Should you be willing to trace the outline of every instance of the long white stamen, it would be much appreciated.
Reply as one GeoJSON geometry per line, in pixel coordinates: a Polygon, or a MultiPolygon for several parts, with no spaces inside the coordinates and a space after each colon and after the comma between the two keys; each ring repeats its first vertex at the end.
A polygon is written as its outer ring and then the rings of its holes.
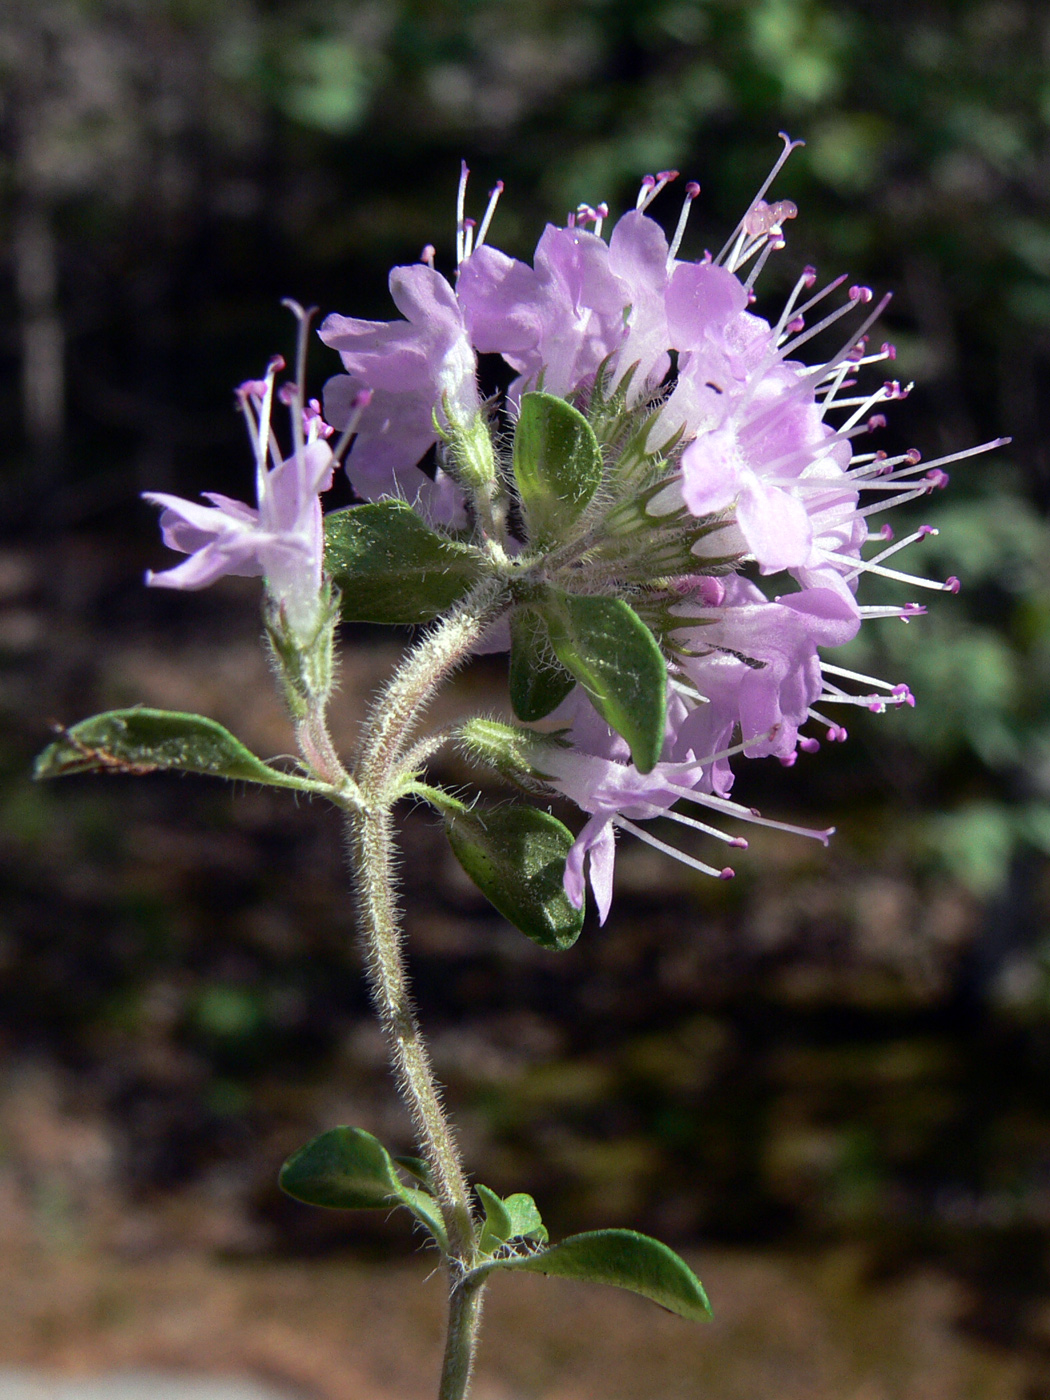
{"type": "Polygon", "coordinates": [[[465,161],[461,161],[461,170],[457,194],[456,211],[456,260],[457,268],[465,259],[465,205],[466,193],[469,170],[465,161]]]}
{"type": "MultiPolygon", "coordinates": [[[[928,496],[934,488],[930,485],[923,485],[909,491],[905,491],[890,500],[856,510],[853,514],[859,518],[864,518],[881,513],[916,499],[928,496]]],[[[861,489],[875,489],[862,487],[861,489]]]]}
{"type": "Polygon", "coordinates": [[[813,326],[799,333],[781,347],[782,356],[787,356],[794,352],[797,348],[852,311],[856,309],[855,303],[847,301],[825,317],[813,326]]]}
{"type": "Polygon", "coordinates": [[[500,197],[504,189],[504,182],[500,179],[490,192],[488,203],[474,242],[474,251],[483,246],[500,197]]]}
{"type": "Polygon", "coordinates": [[[702,873],[715,878],[732,878],[735,872],[728,868],[719,870],[683,852],[652,835],[622,816],[616,816],[612,819],[614,825],[627,831],[655,849],[702,873]]]}
{"type": "Polygon", "coordinates": [[[756,207],[763,198],[792,152],[796,149],[804,146],[806,142],[799,140],[792,140],[783,131],[778,134],[784,143],[784,148],[741,220],[714,261],[719,264],[723,264],[727,254],[737,241],[738,235],[744,231],[748,219],[756,207]]]}
{"type": "MultiPolygon", "coordinates": [[[[756,811],[727,799],[708,794],[701,794],[672,783],[665,783],[667,789],[692,802],[755,824],[820,841],[826,846],[835,828],[820,830],[806,828],[763,817],[756,811]]],[[[822,721],[831,728],[838,728],[827,721],[822,721]]]]}
{"type": "Polygon", "coordinates": [[[295,299],[285,298],[280,305],[290,310],[297,320],[296,369],[291,403],[293,439],[297,455],[305,450],[305,436],[303,426],[303,412],[305,404],[305,379],[308,339],[310,323],[317,312],[317,306],[305,310],[295,299]]]}
{"type": "Polygon", "coordinates": [[[773,252],[782,250],[786,245],[785,241],[781,238],[770,238],[744,284],[745,290],[750,291],[764,268],[769,257],[773,252]]]}
{"type": "Polygon", "coordinates": [[[716,838],[738,849],[747,849],[748,844],[745,838],[732,836],[718,828],[668,808],[662,815],[678,823],[716,838]]]}
{"type": "MultiPolygon", "coordinates": [[[[841,348],[839,352],[823,365],[809,372],[809,377],[819,383],[848,356],[853,348],[860,343],[867,331],[878,318],[892,299],[892,293],[886,293],[862,324],[858,332],[841,348]]],[[[802,342],[795,340],[794,345],[802,342]]]]}
{"type": "Polygon", "coordinates": [[[915,603],[910,603],[902,605],[862,605],[857,609],[863,619],[878,619],[891,617],[907,622],[913,618],[926,615],[927,610],[925,606],[915,603]]]}
{"type": "Polygon", "coordinates": [[[928,579],[885,567],[873,561],[858,561],[832,551],[827,551],[823,557],[830,562],[845,564],[851,568],[847,578],[857,577],[861,572],[868,572],[897,581],[911,584],[934,591],[958,592],[958,580],[953,579],[943,582],[928,579]]]}
{"type": "Polygon", "coordinates": [[[689,181],[686,186],[683,204],[675,231],[669,246],[668,259],[668,264],[674,261],[682,242],[693,202],[700,192],[700,185],[693,181],[689,181]]]}
{"type": "Polygon", "coordinates": [[[813,285],[808,277],[809,269],[806,270],[789,299],[774,332],[779,345],[785,326],[795,317],[804,317],[811,309],[849,279],[846,274],[840,275],[827,284],[795,311],[794,300],[802,286],[813,285]]]}
{"type": "Polygon", "coordinates": [[[892,692],[895,688],[893,684],[877,678],[845,668],[837,666],[822,660],[821,669],[824,674],[833,674],[849,680],[853,680],[861,684],[867,684],[892,692]]]}

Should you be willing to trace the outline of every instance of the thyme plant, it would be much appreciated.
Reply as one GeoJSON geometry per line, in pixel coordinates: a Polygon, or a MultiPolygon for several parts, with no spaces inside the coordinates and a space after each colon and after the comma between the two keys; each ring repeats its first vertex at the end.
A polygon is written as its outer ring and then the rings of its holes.
{"type": "Polygon", "coordinates": [[[346,821],[361,943],[397,1086],[415,1123],[419,1157],[393,1157],[369,1132],[335,1126],[290,1157],[280,1182],[298,1200],[333,1209],[405,1208],[429,1233],[449,1273],[449,1328],[438,1396],[458,1400],[468,1392],[484,1289],[496,1273],[520,1269],[630,1288],[690,1320],[708,1316],[708,1299],[689,1266],[662,1243],[623,1228],[592,1231],[551,1244],[533,1198],[470,1184],[428,1058],[407,985],[394,881],[396,805],[407,798],[432,805],[463,868],[505,918],[546,949],[569,949],[582,930],[588,881],[601,923],[609,916],[617,834],[624,831],[714,878],[734,871],[676,848],[641,825],[659,817],[739,849],[741,821],[775,826],[826,842],[830,834],[770,820],[731,799],[733,758],[774,756],[786,765],[847,733],[828,709],[913,704],[907,685],[856,674],[821,658],[871,619],[912,620],[923,606],[858,602],[862,574],[905,580],[918,591],[959,586],[899,572],[890,559],[931,532],[925,525],[898,541],[872,518],[946,485],[945,464],[866,448],[886,402],[907,393],[896,380],[862,386],[869,367],[893,359],[892,346],[871,347],[868,332],[886,303],[840,277],[818,288],[815,269],[804,267],[779,314],[767,320],[752,310],[755,283],[797,209],[764,196],[794,145],[785,138],[781,157],[719,254],[688,262],[677,256],[698,186],[690,184],[671,240],[646,210],[675,172],[644,179],[636,205],[603,237],[608,208],[585,206],[541,235],[532,266],[502,254],[487,241],[502,187],[494,189],[479,225],[466,216],[466,169],[460,178],[455,280],[436,270],[434,249],[390,274],[390,293],[404,319],[382,323],[329,314],[319,338],[340,353],[345,372],[327,381],[322,404],[307,397],[305,366],[311,314],[289,301],[299,327],[295,374],[281,384],[282,358],[236,391],[256,458],[256,505],[207,492],[204,504],[153,492],[166,545],[188,557],[146,581],[152,586],[196,590],[227,574],[261,575],[266,643],[298,737],[295,768],[264,762],[212,719],[138,707],[101,714],[68,728],[37,760],[41,778],[82,771],[179,769],[287,788],[329,799],[346,821]],[[338,754],[327,726],[339,620],[420,627],[401,665],[374,700],[353,755],[338,754]],[[427,731],[427,706],[451,673],[481,651],[507,651],[511,719],[469,714],[454,729],[427,731]],[[447,743],[500,773],[532,799],[485,808],[428,780],[427,763],[447,743]],[[499,354],[516,376],[502,400],[484,400],[477,382],[477,354],[499,354]],[[324,516],[320,499],[344,461],[360,503],[324,516]],[[848,328],[814,366],[799,360],[801,347],[842,319],[848,328]],[[569,797],[586,816],[575,835],[543,805],[553,793],[569,797]],[[273,423],[278,403],[291,415],[286,449],[273,423]]]}

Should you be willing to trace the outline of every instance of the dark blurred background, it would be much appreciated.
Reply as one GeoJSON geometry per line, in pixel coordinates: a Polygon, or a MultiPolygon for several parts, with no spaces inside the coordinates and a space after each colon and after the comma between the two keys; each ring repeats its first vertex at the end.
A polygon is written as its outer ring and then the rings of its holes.
{"type": "MultiPolygon", "coordinates": [[[[1039,0],[587,0],[583,3],[424,0],[4,0],[0,7],[0,424],[0,859],[5,890],[0,926],[0,1235],[12,1251],[78,1249],[137,1259],[196,1249],[223,1258],[318,1258],[334,1248],[392,1257],[406,1248],[398,1222],[315,1214],[281,1199],[273,1183],[282,1157],[320,1127],[350,1121],[408,1147],[360,977],[335,814],[273,795],[172,778],[84,778],[35,788],[26,773],[51,724],[137,700],[213,714],[268,756],[292,747],[259,650],[255,584],[236,580],[192,597],[145,591],[141,571],[166,561],[140,490],[248,492],[250,457],[229,391],[293,341],[282,295],[348,314],[390,317],[385,273],[432,241],[450,272],[459,159],[471,164],[476,213],[497,177],[507,182],[491,241],[527,257],[544,222],[585,201],[628,207],[643,173],[673,166],[703,186],[684,251],[720,246],[779,151],[778,129],[806,139],[776,186],[801,211],[763,280],[767,308],[807,261],[897,293],[882,326],[899,351],[893,374],[918,386],[894,411],[881,445],[935,456],[1008,432],[1013,446],[955,469],[950,490],[913,517],[941,527],[915,566],[964,580],[959,598],[936,596],[920,623],[877,622],[838,662],[912,684],[918,709],[854,719],[850,742],[784,771],[755,763],[737,791],[772,814],[840,828],[829,853],[783,836],[756,838],[732,885],[708,883],[624,840],[614,916],[561,956],[542,952],[505,925],[464,880],[429,817],[405,815],[405,897],[415,988],[473,1169],[497,1189],[534,1191],[555,1230],[630,1223],[676,1243],[796,1253],[850,1248],[865,1287],[928,1268],[953,1282],[951,1326],[1023,1367],[1017,1395],[1050,1395],[1050,946],[1045,923],[1050,894],[1050,457],[1050,18],[1039,0]]],[[[348,637],[336,726],[343,741],[406,637],[362,630],[348,637]]],[[[458,682],[454,703],[501,704],[500,666],[490,662],[458,682]]],[[[316,391],[338,364],[318,343],[311,368],[316,391]]],[[[673,225],[676,187],[653,210],[673,225]]]]}

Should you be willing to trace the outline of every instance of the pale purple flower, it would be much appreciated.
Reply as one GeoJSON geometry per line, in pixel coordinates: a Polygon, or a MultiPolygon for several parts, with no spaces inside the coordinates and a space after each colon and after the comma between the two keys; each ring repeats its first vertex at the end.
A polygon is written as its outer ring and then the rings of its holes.
{"type": "Polygon", "coordinates": [[[272,361],[264,381],[248,381],[237,393],[250,425],[257,466],[257,505],[253,507],[215,492],[203,493],[208,506],[165,493],[144,492],[144,499],[162,508],[160,523],[165,544],[191,556],[171,570],[147,573],[147,583],[154,587],[191,590],[202,589],[225,575],[264,576],[268,593],[283,614],[292,632],[307,639],[319,622],[322,590],[323,535],[320,493],[330,488],[334,466],[333,452],[323,435],[328,427],[316,412],[306,412],[305,432],[297,432],[297,445],[291,456],[282,460],[274,449],[270,422],[275,376],[284,360],[272,361]]]}
{"type": "Polygon", "coordinates": [[[338,428],[345,428],[362,388],[371,389],[371,403],[360,416],[347,468],[356,490],[367,499],[400,494],[418,503],[436,520],[461,522],[462,498],[454,484],[441,471],[433,482],[416,467],[439,438],[436,422],[467,426],[482,408],[476,382],[476,360],[455,292],[444,277],[428,264],[393,268],[388,281],[392,298],[406,320],[379,323],[330,313],[319,330],[321,340],[339,352],[347,373],[328,380],[324,393],[324,416],[338,428]]]}
{"type": "Polygon", "coordinates": [[[659,385],[671,364],[663,293],[669,276],[669,248],[661,227],[636,209],[618,220],[608,242],[574,221],[565,227],[547,226],[536,248],[533,269],[487,245],[474,250],[460,264],[457,289],[474,346],[483,353],[499,353],[519,374],[509,393],[514,400],[526,389],[542,387],[545,392],[569,398],[589,382],[606,361],[614,382],[636,366],[630,394],[634,402],[659,385]]]}
{"type": "MultiPolygon", "coordinates": [[[[584,866],[589,865],[589,876],[601,923],[605,923],[611,903],[615,847],[615,827],[665,814],[681,797],[683,788],[695,789],[704,783],[704,765],[691,754],[683,761],[661,760],[650,773],[642,775],[630,760],[629,750],[622,737],[603,722],[580,687],[576,688],[551,719],[559,723],[569,722],[569,728],[558,734],[563,743],[545,749],[538,763],[549,783],[591,815],[568,853],[564,882],[566,893],[576,908],[584,907],[584,866]]],[[[702,866],[707,874],[731,874],[702,866]]],[[[673,747],[673,736],[667,747],[673,747]]]]}
{"type": "Polygon", "coordinates": [[[733,730],[739,729],[742,752],[751,757],[774,755],[785,760],[795,753],[800,728],[807,723],[824,690],[819,646],[841,646],[855,637],[861,623],[852,600],[831,589],[806,589],[769,601],[751,581],[733,575],[719,607],[702,608],[688,603],[680,609],[695,620],[678,635],[685,653],[678,664],[679,674],[706,700],[694,709],[690,741],[699,748],[724,749],[733,730]]]}

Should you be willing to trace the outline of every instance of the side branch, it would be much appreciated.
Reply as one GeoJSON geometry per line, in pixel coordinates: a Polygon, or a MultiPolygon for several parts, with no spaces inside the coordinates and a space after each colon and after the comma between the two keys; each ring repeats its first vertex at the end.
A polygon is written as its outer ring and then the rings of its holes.
{"type": "Polygon", "coordinates": [[[428,704],[447,677],[467,658],[479,637],[509,602],[503,581],[493,578],[483,580],[438,624],[418,642],[390,682],[381,690],[369,714],[356,775],[362,788],[381,801],[390,778],[428,704]]]}

